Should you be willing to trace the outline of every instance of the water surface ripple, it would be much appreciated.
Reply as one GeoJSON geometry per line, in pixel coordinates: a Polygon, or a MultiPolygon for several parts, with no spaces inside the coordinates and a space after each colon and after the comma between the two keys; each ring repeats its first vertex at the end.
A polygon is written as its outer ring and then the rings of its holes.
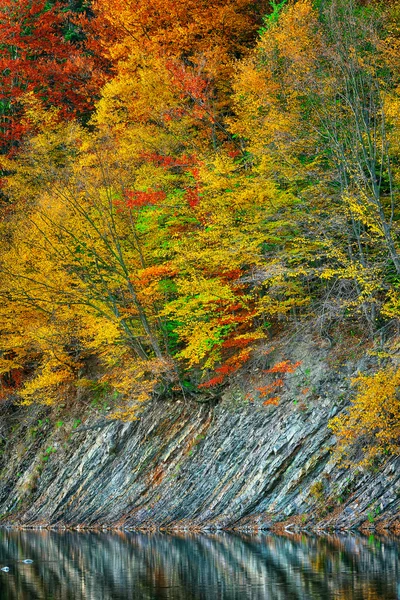
{"type": "Polygon", "coordinates": [[[285,537],[266,534],[256,536],[225,534],[184,534],[94,533],[0,530],[0,567],[9,566],[9,572],[0,572],[0,600],[270,600],[400,600],[400,541],[396,538],[373,536],[365,537],[348,534],[323,536],[289,535],[285,537]],[[33,559],[33,564],[23,564],[22,559],[33,559]]]}

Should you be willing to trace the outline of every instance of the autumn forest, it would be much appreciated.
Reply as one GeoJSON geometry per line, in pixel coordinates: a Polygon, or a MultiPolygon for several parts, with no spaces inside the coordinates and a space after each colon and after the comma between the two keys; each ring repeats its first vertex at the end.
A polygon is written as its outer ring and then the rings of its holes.
{"type": "Polygon", "coordinates": [[[274,354],[284,340],[302,330],[332,346],[340,342],[376,356],[376,369],[353,380],[354,400],[348,412],[334,418],[330,424],[341,445],[369,435],[368,458],[398,452],[400,431],[400,371],[397,365],[400,298],[400,7],[397,2],[342,0],[92,0],[2,0],[0,10],[0,237],[0,398],[16,397],[20,403],[58,404],[67,394],[78,400],[94,389],[107,392],[113,418],[135,420],[143,405],[154,397],[206,402],[234,380],[260,366],[270,378],[248,390],[248,401],[261,400],[267,411],[278,405],[284,378],[300,366],[283,353],[274,354]]]}

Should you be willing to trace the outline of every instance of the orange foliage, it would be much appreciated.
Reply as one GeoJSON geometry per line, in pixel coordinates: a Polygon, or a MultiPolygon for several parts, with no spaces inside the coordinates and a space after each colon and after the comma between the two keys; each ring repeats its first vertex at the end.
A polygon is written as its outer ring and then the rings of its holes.
{"type": "Polygon", "coordinates": [[[266,406],[267,406],[271,405],[276,406],[279,404],[280,398],[281,397],[273,397],[263,402],[263,405],[266,406]]]}
{"type": "Polygon", "coordinates": [[[284,383],[283,379],[278,379],[268,385],[255,388],[259,393],[260,397],[264,397],[268,395],[274,391],[278,388],[284,385],[284,383]]]}
{"type": "Polygon", "coordinates": [[[138,273],[138,277],[140,281],[140,286],[146,287],[150,282],[160,280],[167,277],[171,277],[176,274],[176,270],[171,266],[167,264],[161,265],[156,265],[143,269],[138,273]]]}
{"type": "MultiPolygon", "coordinates": [[[[250,351],[244,349],[235,354],[226,360],[224,364],[214,370],[218,375],[203,383],[199,384],[198,388],[207,388],[222,384],[225,380],[226,376],[231,375],[236,372],[250,359],[251,355],[250,351]]],[[[249,340],[246,340],[246,346],[249,342],[249,340]]],[[[240,344],[237,346],[240,347],[240,344]]]]}
{"type": "Polygon", "coordinates": [[[96,33],[95,37],[100,38],[104,53],[115,59],[125,58],[139,47],[147,52],[161,50],[168,55],[180,58],[205,55],[212,56],[215,64],[226,62],[227,58],[235,53],[242,52],[251,42],[262,21],[262,16],[268,11],[269,3],[265,0],[218,0],[211,3],[204,0],[186,0],[179,2],[172,0],[153,0],[149,3],[145,0],[96,0],[93,5],[97,19],[85,24],[88,30],[96,33]]]}
{"type": "MultiPolygon", "coordinates": [[[[276,364],[269,369],[263,371],[266,373],[279,373],[283,375],[294,372],[300,365],[301,361],[293,363],[287,359],[276,364]]],[[[281,388],[285,385],[284,377],[279,377],[269,384],[255,388],[257,389],[260,398],[265,397],[281,388]]],[[[262,405],[277,405],[281,397],[274,396],[264,401],[262,405]]],[[[266,352],[267,355],[269,352],[266,352]]]]}
{"type": "Polygon", "coordinates": [[[291,363],[289,360],[285,360],[278,363],[271,368],[263,371],[266,373],[292,373],[302,364],[300,360],[295,363],[291,363]]]}

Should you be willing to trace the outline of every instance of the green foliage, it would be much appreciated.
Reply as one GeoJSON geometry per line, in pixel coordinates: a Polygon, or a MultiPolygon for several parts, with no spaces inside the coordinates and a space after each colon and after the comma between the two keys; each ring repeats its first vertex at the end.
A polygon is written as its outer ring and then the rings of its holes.
{"type": "Polygon", "coordinates": [[[380,513],[380,509],[378,505],[374,510],[372,510],[367,513],[367,518],[369,522],[369,523],[373,524],[380,513]]]}
{"type": "Polygon", "coordinates": [[[45,451],[42,455],[41,458],[42,463],[44,463],[48,462],[52,454],[56,453],[57,449],[53,446],[48,446],[45,451]]]}
{"type": "Polygon", "coordinates": [[[276,24],[279,20],[280,15],[283,8],[286,4],[288,0],[281,0],[281,2],[277,2],[276,0],[270,0],[270,4],[272,12],[267,15],[263,18],[264,26],[259,29],[258,32],[260,35],[264,35],[270,28],[276,24]]]}

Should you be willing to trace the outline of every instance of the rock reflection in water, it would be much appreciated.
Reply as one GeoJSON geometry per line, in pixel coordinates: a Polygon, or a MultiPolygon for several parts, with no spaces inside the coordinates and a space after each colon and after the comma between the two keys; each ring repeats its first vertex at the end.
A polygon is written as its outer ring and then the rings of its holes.
{"type": "Polygon", "coordinates": [[[399,565],[400,543],[394,539],[345,535],[314,537],[295,535],[284,537],[269,535],[250,536],[226,534],[194,535],[177,535],[122,533],[91,533],[36,531],[16,531],[0,530],[0,566],[10,565],[10,573],[0,573],[0,600],[155,600],[319,600],[397,600],[400,583],[400,569],[399,565]],[[33,564],[18,562],[27,557],[34,560],[33,564]]]}

